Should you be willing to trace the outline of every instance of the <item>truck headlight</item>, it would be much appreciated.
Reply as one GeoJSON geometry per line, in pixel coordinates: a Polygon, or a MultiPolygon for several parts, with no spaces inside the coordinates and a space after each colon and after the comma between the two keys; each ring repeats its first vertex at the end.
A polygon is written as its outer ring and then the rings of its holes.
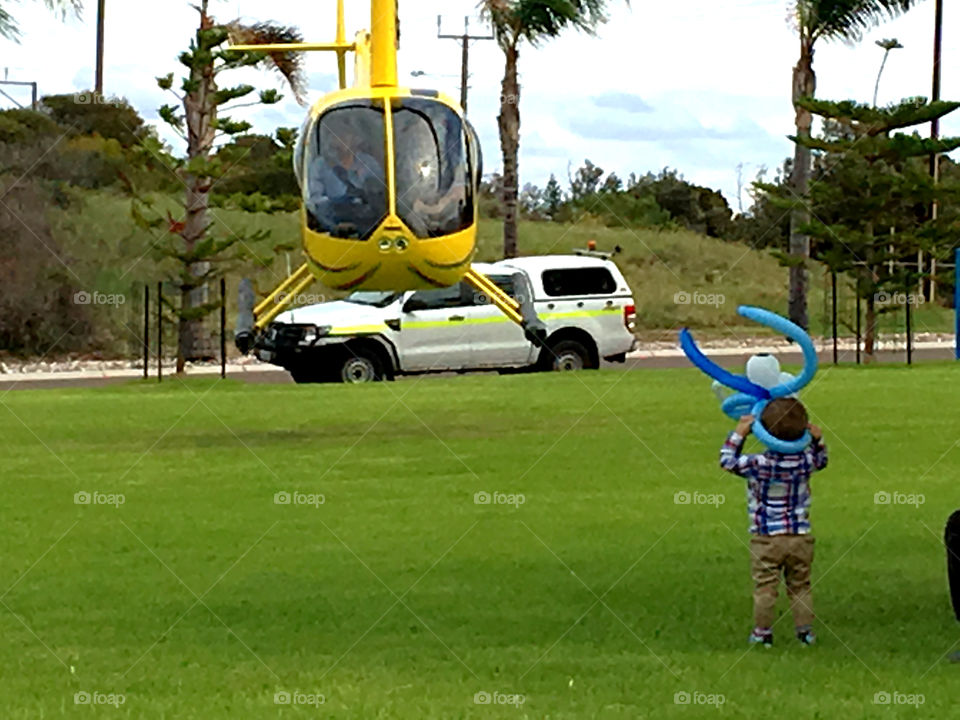
{"type": "Polygon", "coordinates": [[[309,345],[313,345],[317,340],[330,334],[331,328],[330,326],[309,326],[304,329],[302,337],[302,343],[309,345]]]}

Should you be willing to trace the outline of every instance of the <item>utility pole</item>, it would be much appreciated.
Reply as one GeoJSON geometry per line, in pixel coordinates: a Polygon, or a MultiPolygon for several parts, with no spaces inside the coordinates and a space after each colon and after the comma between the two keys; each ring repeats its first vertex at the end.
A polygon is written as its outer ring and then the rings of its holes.
{"type": "Polygon", "coordinates": [[[97,98],[96,102],[100,102],[103,92],[104,68],[104,32],[105,10],[105,0],[98,0],[97,29],[97,38],[96,61],[95,92],[97,98]]]}
{"type": "Polygon", "coordinates": [[[470,23],[469,17],[464,17],[464,31],[462,35],[442,34],[442,18],[438,14],[438,39],[452,39],[460,41],[462,45],[461,92],[460,104],[466,116],[467,109],[469,74],[469,49],[471,40],[491,40],[495,39],[493,35],[470,35],[469,27],[470,23]]]}
{"type": "MultiPolygon", "coordinates": [[[[941,89],[942,27],[943,23],[943,0],[936,0],[935,9],[934,49],[933,68],[932,102],[940,101],[941,89]]],[[[930,173],[935,183],[939,181],[939,154],[933,153],[930,159],[930,173]]],[[[930,301],[934,301],[936,292],[936,258],[931,259],[930,301]]],[[[931,127],[931,137],[934,141],[939,139],[939,118],[932,120],[931,127]]],[[[939,211],[938,204],[934,202],[931,209],[931,216],[933,220],[937,220],[939,211]]]]}

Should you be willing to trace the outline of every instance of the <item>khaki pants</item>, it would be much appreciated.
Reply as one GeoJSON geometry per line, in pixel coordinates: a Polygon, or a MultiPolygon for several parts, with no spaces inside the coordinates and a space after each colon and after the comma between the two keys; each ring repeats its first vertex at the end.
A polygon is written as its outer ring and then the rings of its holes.
{"type": "Polygon", "coordinates": [[[771,628],[775,620],[775,607],[781,575],[785,582],[795,626],[811,625],[814,618],[811,591],[811,568],[814,552],[814,537],[807,535],[752,536],[750,544],[751,556],[751,572],[754,583],[754,621],[756,627],[771,628]]]}

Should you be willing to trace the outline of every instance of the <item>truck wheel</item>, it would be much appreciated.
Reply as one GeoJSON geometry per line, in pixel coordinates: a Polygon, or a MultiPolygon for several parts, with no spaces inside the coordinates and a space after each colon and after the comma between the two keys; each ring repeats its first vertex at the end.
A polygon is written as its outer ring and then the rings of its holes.
{"type": "Polygon", "coordinates": [[[380,359],[371,350],[361,349],[348,349],[343,358],[340,370],[340,380],[344,383],[354,384],[359,383],[375,382],[383,379],[383,371],[380,359]]]}
{"type": "Polygon", "coordinates": [[[543,366],[545,370],[562,371],[571,371],[580,370],[591,367],[590,353],[584,345],[575,340],[561,340],[547,347],[543,352],[543,366]]]}

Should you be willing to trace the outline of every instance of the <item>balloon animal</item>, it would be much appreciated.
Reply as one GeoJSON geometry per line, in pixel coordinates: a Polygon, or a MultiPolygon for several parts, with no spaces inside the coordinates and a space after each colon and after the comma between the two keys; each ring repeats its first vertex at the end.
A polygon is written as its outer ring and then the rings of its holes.
{"type": "Polygon", "coordinates": [[[779,361],[770,354],[758,354],[748,359],[745,375],[738,375],[724,369],[706,357],[697,346],[687,328],[680,330],[680,344],[685,354],[694,365],[714,380],[713,388],[719,397],[725,388],[733,389],[734,393],[722,399],[721,410],[734,420],[751,413],[754,417],[752,429],[755,436],[772,451],[783,453],[795,453],[803,451],[812,441],[809,431],[793,442],[774,437],[763,425],[760,418],[770,400],[794,396],[812,380],[818,367],[817,354],[809,335],[799,326],[768,310],[749,306],[740,306],[737,313],[743,317],[766,326],[796,342],[802,350],[804,361],[803,371],[796,376],[780,371],[779,361]]]}

